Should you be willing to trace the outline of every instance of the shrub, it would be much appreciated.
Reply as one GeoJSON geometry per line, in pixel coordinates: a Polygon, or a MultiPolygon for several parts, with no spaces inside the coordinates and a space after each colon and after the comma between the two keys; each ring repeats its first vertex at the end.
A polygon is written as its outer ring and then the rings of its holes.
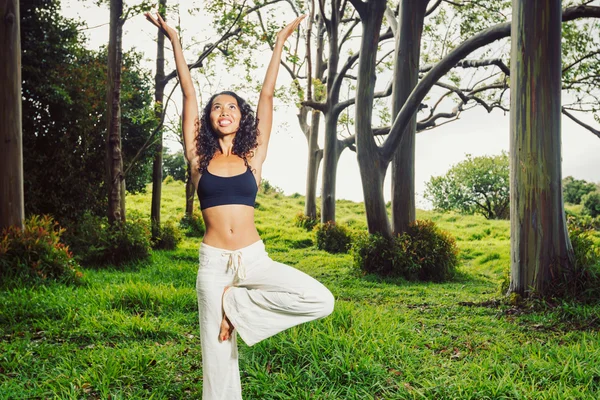
{"type": "Polygon", "coordinates": [[[280,188],[271,184],[270,183],[267,179],[262,178],[260,183],[259,192],[266,194],[276,193],[277,194],[283,194],[283,189],[280,188]]]}
{"type": "Polygon", "coordinates": [[[458,265],[458,250],[454,238],[446,232],[440,230],[433,221],[425,220],[418,220],[409,226],[407,233],[411,258],[416,257],[416,263],[420,266],[418,274],[418,279],[426,281],[434,281],[438,282],[450,279],[453,276],[458,265]]]}
{"type": "Polygon", "coordinates": [[[600,215],[593,218],[589,215],[581,215],[572,213],[567,211],[566,213],[569,230],[575,229],[579,229],[587,231],[592,230],[596,230],[600,231],[600,215]]]}
{"type": "Polygon", "coordinates": [[[583,211],[587,214],[594,218],[600,215],[600,192],[596,191],[587,194],[582,197],[583,211]]]}
{"type": "Polygon", "coordinates": [[[165,179],[163,180],[163,184],[166,185],[171,183],[175,181],[175,180],[172,175],[167,175],[165,179]]]}
{"type": "Polygon", "coordinates": [[[509,158],[507,153],[503,151],[502,155],[474,157],[467,155],[467,159],[451,167],[445,176],[432,177],[426,185],[424,196],[431,201],[435,209],[442,212],[455,211],[465,214],[480,214],[489,219],[509,219],[509,158]]]}
{"type": "Polygon", "coordinates": [[[49,281],[57,281],[65,283],[79,283],[82,275],[77,264],[67,246],[61,242],[61,236],[65,231],[50,216],[39,216],[33,215],[25,221],[24,230],[13,226],[3,230],[0,240],[0,280],[15,278],[24,282],[34,284],[49,281]]]}
{"type": "Polygon", "coordinates": [[[317,213],[317,218],[313,219],[307,216],[302,211],[297,213],[294,219],[294,222],[295,226],[306,229],[308,231],[313,230],[315,226],[319,223],[320,217],[320,213],[317,213]]]}
{"type": "Polygon", "coordinates": [[[75,225],[68,230],[65,239],[72,249],[77,259],[84,264],[104,265],[108,264],[119,265],[132,261],[147,259],[150,254],[150,231],[147,223],[140,219],[128,219],[125,223],[120,222],[110,225],[106,217],[100,217],[87,213],[75,225]]]}
{"type": "Polygon", "coordinates": [[[180,229],[184,232],[185,236],[190,237],[202,237],[205,232],[205,225],[203,221],[202,215],[199,211],[194,211],[192,215],[186,215],[181,219],[179,223],[180,229]]]}
{"type": "Polygon", "coordinates": [[[180,230],[172,221],[168,221],[157,229],[156,228],[157,234],[153,241],[152,246],[155,249],[173,250],[177,248],[177,245],[182,241],[182,235],[180,230]]]}
{"type": "Polygon", "coordinates": [[[360,269],[367,273],[374,273],[380,275],[390,275],[393,270],[393,262],[395,250],[394,240],[386,238],[379,234],[370,234],[366,232],[361,232],[355,238],[352,248],[352,253],[355,265],[360,269]]]}
{"type": "Polygon", "coordinates": [[[567,176],[569,177],[564,178],[562,182],[564,201],[573,204],[581,204],[582,198],[585,195],[596,190],[596,186],[592,183],[587,182],[584,180],[577,180],[571,176],[567,176]]]}
{"type": "Polygon", "coordinates": [[[411,225],[406,233],[390,238],[386,238],[378,234],[373,235],[361,234],[355,240],[352,250],[355,266],[364,272],[390,276],[400,276],[410,280],[434,281],[439,282],[452,278],[458,265],[458,249],[454,239],[448,234],[442,231],[431,221],[417,221],[411,225]]]}
{"type": "Polygon", "coordinates": [[[597,299],[600,292],[600,248],[596,245],[591,237],[591,231],[575,227],[570,229],[569,235],[574,254],[574,262],[571,268],[561,268],[560,273],[553,281],[552,286],[549,291],[550,297],[571,298],[575,298],[581,300],[586,300],[597,299]]]}
{"type": "Polygon", "coordinates": [[[346,253],[350,248],[352,240],[350,232],[346,226],[339,224],[337,224],[333,221],[329,221],[324,224],[319,224],[315,226],[317,243],[317,248],[332,253],[346,253]]]}

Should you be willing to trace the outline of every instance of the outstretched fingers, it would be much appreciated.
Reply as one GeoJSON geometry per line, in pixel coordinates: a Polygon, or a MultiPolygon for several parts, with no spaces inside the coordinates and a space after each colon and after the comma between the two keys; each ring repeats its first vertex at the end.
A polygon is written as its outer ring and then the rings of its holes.
{"type": "Polygon", "coordinates": [[[279,32],[278,37],[279,35],[281,39],[286,40],[298,27],[302,21],[306,16],[306,14],[305,14],[298,17],[291,22],[279,32]]]}

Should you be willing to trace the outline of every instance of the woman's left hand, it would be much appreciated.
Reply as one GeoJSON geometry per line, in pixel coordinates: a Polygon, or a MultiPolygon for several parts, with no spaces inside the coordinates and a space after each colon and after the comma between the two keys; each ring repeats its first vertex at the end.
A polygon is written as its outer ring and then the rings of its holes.
{"type": "Polygon", "coordinates": [[[306,14],[298,17],[277,33],[276,38],[277,42],[283,44],[291,35],[297,28],[301,22],[306,16],[306,14]]]}

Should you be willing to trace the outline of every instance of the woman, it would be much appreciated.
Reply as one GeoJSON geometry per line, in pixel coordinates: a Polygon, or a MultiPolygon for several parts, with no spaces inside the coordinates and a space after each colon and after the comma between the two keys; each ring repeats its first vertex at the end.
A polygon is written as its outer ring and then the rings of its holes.
{"type": "Polygon", "coordinates": [[[328,289],[304,273],[269,258],[254,223],[254,205],[272,126],[273,96],[284,43],[300,24],[304,16],[297,18],[278,33],[259,98],[256,120],[247,103],[233,92],[224,92],[214,95],[207,104],[200,119],[194,86],[175,30],[167,25],[159,14],[155,18],[146,13],[147,19],[160,29],[172,43],[178,75],[183,93],[183,130],[187,160],[192,164],[192,178],[198,193],[206,231],[199,250],[199,267],[196,285],[199,309],[203,365],[203,399],[241,399],[241,390],[235,330],[249,346],[295,325],[327,316],[332,312],[334,300],[328,289]]]}

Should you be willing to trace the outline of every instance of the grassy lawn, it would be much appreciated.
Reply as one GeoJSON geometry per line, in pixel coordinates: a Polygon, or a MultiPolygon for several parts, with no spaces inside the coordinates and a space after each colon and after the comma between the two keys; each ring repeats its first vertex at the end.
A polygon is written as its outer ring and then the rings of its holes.
{"type": "MultiPolygon", "coordinates": [[[[462,264],[457,280],[443,284],[415,283],[360,275],[353,271],[351,255],[332,255],[316,249],[314,234],[293,226],[293,216],[303,209],[303,197],[259,194],[256,223],[271,257],[304,271],[322,281],[336,296],[336,311],[328,318],[296,327],[249,348],[240,339],[240,365],[245,399],[600,399],[600,306],[565,303],[543,308],[516,309],[499,303],[498,285],[509,264],[509,222],[422,211],[416,217],[431,219],[457,238],[462,264]]],[[[201,399],[202,371],[195,284],[199,239],[186,239],[176,251],[155,251],[149,261],[115,269],[85,269],[85,285],[74,287],[57,285],[35,288],[0,288],[0,399],[44,398],[79,399],[201,399]]],[[[184,186],[176,181],[163,187],[163,220],[178,220],[184,212],[184,186]]],[[[338,221],[347,223],[354,229],[367,229],[363,204],[339,200],[337,209],[338,221]]],[[[150,216],[150,193],[127,197],[129,215],[150,216]]]]}

